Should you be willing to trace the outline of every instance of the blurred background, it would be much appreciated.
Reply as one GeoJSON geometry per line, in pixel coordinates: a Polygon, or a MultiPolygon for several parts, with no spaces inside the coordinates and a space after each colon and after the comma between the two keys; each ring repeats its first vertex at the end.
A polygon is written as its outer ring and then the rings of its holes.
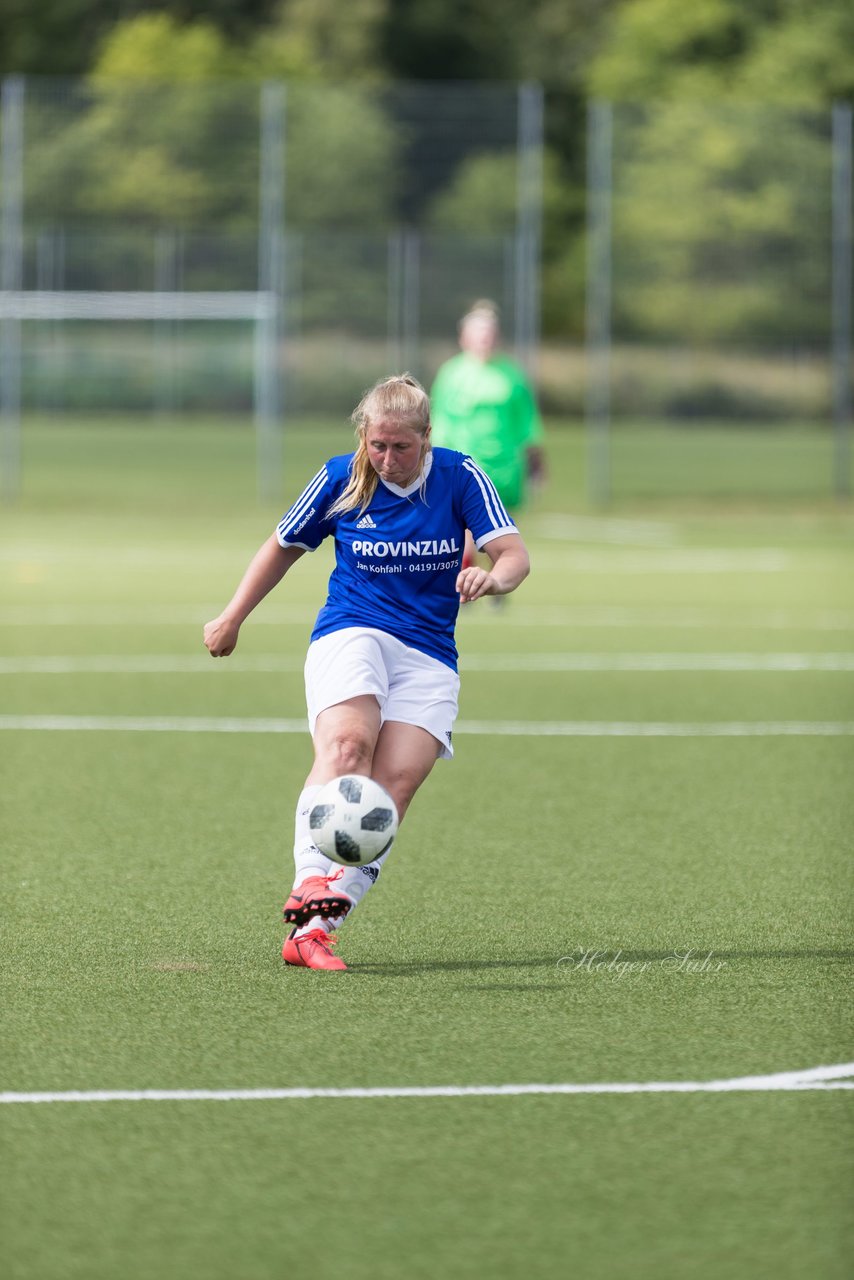
{"type": "Polygon", "coordinates": [[[577,439],[580,504],[667,497],[817,499],[848,496],[851,489],[852,126],[854,11],[844,0],[773,0],[747,5],[731,0],[475,0],[461,7],[450,0],[352,0],[344,12],[330,0],[106,4],[105,0],[6,1],[0,12],[1,131],[0,136],[0,406],[2,489],[7,500],[26,492],[24,432],[80,424],[230,422],[255,452],[259,496],[275,502],[294,487],[282,471],[289,426],[344,420],[366,386],[392,369],[408,368],[427,383],[455,347],[457,318],[475,297],[490,296],[501,306],[506,343],[530,369],[551,428],[577,439]]]}

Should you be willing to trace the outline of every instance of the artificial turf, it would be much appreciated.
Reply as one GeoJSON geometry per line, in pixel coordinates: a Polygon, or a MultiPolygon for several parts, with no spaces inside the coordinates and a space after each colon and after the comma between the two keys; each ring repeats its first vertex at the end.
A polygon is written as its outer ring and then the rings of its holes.
{"type": "MultiPolygon", "coordinates": [[[[382,880],[340,935],[347,974],[320,974],[282,968],[280,908],[290,880],[291,808],[310,759],[306,734],[1,728],[4,945],[0,1090],[201,1089],[718,1080],[850,1062],[850,880],[854,698],[851,671],[590,671],[544,669],[548,654],[852,654],[851,516],[833,507],[589,511],[570,482],[580,451],[572,435],[552,436],[553,482],[527,520],[536,571],[503,611],[480,605],[460,622],[463,690],[457,753],[418,794],[382,880]],[[842,727],[833,736],[675,737],[550,736],[529,726],[574,722],[818,722],[842,727]],[[488,722],[525,722],[521,737],[488,732],[488,722]],[[560,536],[554,516],[576,520],[575,536],[560,536]]],[[[0,1264],[11,1280],[276,1280],[298,1268],[317,1277],[538,1276],[734,1278],[847,1276],[851,1242],[850,1092],[786,1092],[0,1105],[0,1264]]],[[[303,561],[245,628],[238,655],[271,667],[261,672],[201,660],[200,624],[221,606],[274,513],[254,505],[249,433],[197,425],[188,436],[157,428],[31,429],[22,501],[4,514],[2,716],[302,718],[300,663],[328,561],[303,561]],[[86,660],[91,670],[26,671],[34,656],[86,660]],[[159,658],[161,670],[109,670],[105,659],[159,658]]],[[[295,466],[347,447],[308,429],[289,443],[295,466]]]]}

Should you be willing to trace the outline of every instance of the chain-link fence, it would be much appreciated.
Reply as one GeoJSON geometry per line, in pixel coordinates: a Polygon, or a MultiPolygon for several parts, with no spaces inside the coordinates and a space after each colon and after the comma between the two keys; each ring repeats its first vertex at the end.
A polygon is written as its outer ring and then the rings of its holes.
{"type": "Polygon", "coordinates": [[[850,493],[852,148],[850,107],[814,112],[728,105],[671,103],[641,108],[598,104],[591,108],[589,146],[588,412],[591,430],[591,492],[601,500],[612,493],[657,494],[669,490],[726,494],[824,492],[850,493]]]}
{"type": "Polygon", "coordinates": [[[427,381],[455,345],[456,320],[477,296],[493,296],[503,309],[508,337],[522,357],[530,359],[537,343],[542,111],[540,90],[533,86],[415,85],[369,88],[299,85],[137,86],[13,80],[3,83],[0,188],[2,219],[2,410],[6,423],[4,469],[6,489],[14,488],[15,446],[10,424],[24,407],[54,411],[234,412],[254,407],[272,463],[277,425],[287,413],[348,413],[367,385],[392,370],[408,368],[427,381]]]}
{"type": "Polygon", "coordinates": [[[17,487],[19,409],[62,412],[256,413],[262,477],[275,471],[280,426],[292,415],[346,415],[365,387],[391,370],[410,369],[426,382],[454,348],[457,318],[476,296],[492,296],[502,308],[506,339],[531,367],[538,353],[544,403],[555,413],[586,415],[589,430],[588,487],[593,501],[660,494],[845,494],[851,488],[851,110],[803,111],[716,104],[592,105],[588,140],[587,343],[538,343],[545,102],[537,86],[448,85],[322,86],[304,84],[157,86],[12,80],[3,82],[0,124],[0,476],[7,494],[17,487]]]}

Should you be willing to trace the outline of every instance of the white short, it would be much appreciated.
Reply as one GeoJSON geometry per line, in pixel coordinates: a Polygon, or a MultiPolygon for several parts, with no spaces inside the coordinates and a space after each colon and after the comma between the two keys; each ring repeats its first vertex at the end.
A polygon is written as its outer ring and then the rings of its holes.
{"type": "Polygon", "coordinates": [[[431,733],[440,743],[439,759],[453,757],[452,730],[458,709],[459,676],[444,663],[406,645],[389,634],[377,629],[354,627],[335,631],[312,642],[309,647],[305,665],[305,687],[310,732],[313,736],[317,715],[329,707],[359,695],[374,694],[379,702],[382,724],[387,720],[416,725],[431,733]]]}

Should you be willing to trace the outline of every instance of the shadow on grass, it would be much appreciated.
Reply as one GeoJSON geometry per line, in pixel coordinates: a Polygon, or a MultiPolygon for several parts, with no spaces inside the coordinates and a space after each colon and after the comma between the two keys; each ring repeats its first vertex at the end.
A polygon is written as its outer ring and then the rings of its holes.
{"type": "MultiPolygon", "coordinates": [[[[428,973],[466,973],[511,970],[553,969],[557,971],[591,967],[595,964],[676,962],[687,955],[699,964],[709,955],[713,962],[756,961],[779,962],[813,960],[847,963],[854,961],[854,949],[807,948],[740,950],[717,950],[710,946],[687,947],[683,944],[669,949],[643,950],[612,948],[577,948],[564,954],[494,959],[451,959],[385,963],[364,962],[350,965],[350,972],[383,977],[405,977],[428,973]]],[[[513,984],[511,989],[536,990],[535,985],[513,984]]]]}

